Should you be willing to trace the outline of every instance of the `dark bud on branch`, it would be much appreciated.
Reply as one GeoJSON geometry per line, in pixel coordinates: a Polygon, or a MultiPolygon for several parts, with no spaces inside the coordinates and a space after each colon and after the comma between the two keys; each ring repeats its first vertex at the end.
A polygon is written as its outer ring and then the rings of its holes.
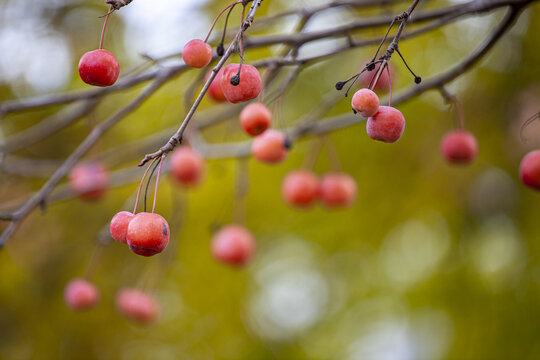
{"type": "Polygon", "coordinates": [[[233,76],[230,80],[231,85],[235,86],[239,85],[240,81],[240,76],[238,75],[234,75],[236,76],[233,76]]]}
{"type": "Polygon", "coordinates": [[[216,48],[216,52],[218,56],[223,56],[224,54],[224,48],[223,43],[220,43],[216,48]]]}
{"type": "Polygon", "coordinates": [[[416,84],[420,84],[422,80],[421,77],[417,76],[416,76],[414,80],[414,81],[416,84]]]}
{"type": "Polygon", "coordinates": [[[293,144],[292,145],[292,141],[291,138],[287,135],[286,135],[283,146],[284,146],[285,149],[289,150],[291,149],[293,144]]]}
{"type": "Polygon", "coordinates": [[[127,5],[133,1],[131,0],[107,0],[106,3],[110,5],[114,10],[118,10],[123,7],[127,5]]]}
{"type": "Polygon", "coordinates": [[[375,63],[372,62],[366,65],[366,69],[369,71],[371,71],[375,69],[375,63]]]}
{"type": "Polygon", "coordinates": [[[343,88],[346,83],[347,82],[340,81],[335,84],[335,88],[339,91],[343,89],[343,88]]]}

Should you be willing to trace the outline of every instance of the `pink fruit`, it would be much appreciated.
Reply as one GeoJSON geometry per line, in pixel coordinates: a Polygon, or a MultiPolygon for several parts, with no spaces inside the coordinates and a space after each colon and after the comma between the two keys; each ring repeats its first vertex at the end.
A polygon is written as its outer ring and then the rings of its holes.
{"type": "MultiPolygon", "coordinates": [[[[221,87],[221,80],[223,73],[223,69],[220,69],[216,75],[209,88],[208,89],[208,94],[212,100],[216,101],[217,102],[224,102],[228,100],[226,98],[221,87]]],[[[210,72],[206,75],[206,79],[207,81],[210,76],[211,72],[210,72]]]]}
{"type": "Polygon", "coordinates": [[[135,216],[132,212],[122,211],[114,215],[110,223],[110,231],[111,237],[118,241],[123,243],[127,243],[127,230],[130,222],[135,216]]]}
{"type": "Polygon", "coordinates": [[[202,68],[206,66],[211,62],[213,54],[211,46],[201,40],[197,39],[193,39],[186,44],[183,49],[182,53],[182,57],[184,61],[188,66],[196,68],[202,68]]]}
{"type": "Polygon", "coordinates": [[[268,163],[277,163],[282,161],[286,157],[288,152],[285,146],[286,137],[283,133],[276,130],[268,130],[253,139],[251,151],[254,157],[260,161],[268,163]]]}
{"type": "Polygon", "coordinates": [[[104,166],[99,163],[80,163],[73,168],[68,176],[71,189],[81,198],[87,200],[92,200],[100,198],[105,194],[108,186],[108,173],[104,166]]]}
{"type": "Polygon", "coordinates": [[[117,293],[116,298],[116,308],[121,314],[141,324],[149,324],[155,321],[159,314],[159,305],[153,296],[136,289],[128,288],[124,288],[117,293]]]}
{"type": "Polygon", "coordinates": [[[476,139],[472,133],[461,130],[447,132],[442,138],[440,148],[442,155],[447,162],[457,164],[464,164],[469,163],[476,157],[478,150],[478,144],[476,139]]]}
{"type": "Polygon", "coordinates": [[[281,190],[282,196],[285,202],[291,205],[306,207],[312,205],[319,195],[320,189],[320,183],[318,177],[313,172],[305,170],[295,170],[290,172],[289,172],[283,180],[281,190]]]}
{"type": "Polygon", "coordinates": [[[241,226],[232,224],[224,227],[214,234],[211,245],[211,252],[216,259],[222,262],[234,265],[243,265],[251,258],[255,250],[255,243],[254,238],[250,231],[241,226]]]}
{"type": "Polygon", "coordinates": [[[253,66],[245,64],[242,65],[239,81],[240,82],[236,85],[231,84],[231,79],[238,74],[239,64],[230,64],[224,69],[221,81],[221,88],[227,100],[232,103],[237,103],[247,101],[255,98],[260,94],[262,87],[262,81],[258,70],[253,66]]]}
{"type": "Polygon", "coordinates": [[[119,63],[113,54],[106,50],[98,49],[85,53],[81,58],[79,62],[78,68],[81,79],[88,84],[103,87],[113,85],[116,81],[119,75],[119,63]]]}
{"type": "Polygon", "coordinates": [[[367,119],[366,128],[368,136],[373,139],[388,143],[393,143],[400,139],[404,131],[405,125],[405,121],[404,117],[400,111],[392,107],[386,106],[379,106],[378,112],[367,119]]]}
{"type": "Polygon", "coordinates": [[[270,111],[264,104],[257,102],[248,104],[241,112],[240,115],[240,122],[242,127],[246,133],[252,136],[258,135],[262,133],[270,126],[272,115],[270,111]]]}
{"type": "Polygon", "coordinates": [[[536,150],[530,152],[522,159],[519,170],[522,183],[527,186],[536,190],[540,190],[540,150],[536,150]]]}
{"type": "Polygon", "coordinates": [[[186,146],[177,148],[172,154],[170,160],[171,172],[172,176],[181,184],[187,186],[193,186],[198,184],[202,178],[204,171],[204,160],[200,154],[191,148],[186,146]]]}
{"type": "Polygon", "coordinates": [[[379,99],[377,95],[372,91],[366,88],[357,91],[353,96],[351,103],[354,110],[364,117],[369,117],[374,115],[378,111],[379,107],[379,99]]]}
{"type": "Polygon", "coordinates": [[[99,293],[97,289],[94,285],[89,282],[81,278],[77,278],[70,281],[66,286],[64,292],[64,299],[67,306],[74,310],[83,310],[91,308],[97,304],[99,300],[99,293]]]}
{"type": "Polygon", "coordinates": [[[338,207],[351,205],[355,201],[357,194],[357,184],[353,177],[345,173],[329,173],[324,175],[321,181],[320,190],[320,194],[322,203],[328,207],[338,207]]]}
{"type": "Polygon", "coordinates": [[[160,215],[153,213],[141,212],[134,216],[128,226],[127,235],[126,237],[129,248],[136,254],[144,256],[152,256],[161,252],[165,249],[168,244],[170,235],[169,226],[166,220],[160,215]]]}

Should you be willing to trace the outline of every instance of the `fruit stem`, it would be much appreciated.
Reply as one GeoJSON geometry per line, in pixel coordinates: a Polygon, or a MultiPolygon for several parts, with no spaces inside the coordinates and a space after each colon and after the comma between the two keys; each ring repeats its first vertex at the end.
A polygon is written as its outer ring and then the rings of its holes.
{"type": "Polygon", "coordinates": [[[338,153],[333,143],[326,133],[325,135],[321,136],[321,138],[325,147],[331,171],[336,172],[341,172],[341,166],[338,153]]]}
{"type": "Polygon", "coordinates": [[[139,199],[143,184],[148,172],[157,159],[158,158],[154,158],[149,165],[144,174],[142,178],[138,189],[137,196],[133,212],[133,214],[136,214],[137,206],[138,208],[139,199]]]}
{"type": "Polygon", "coordinates": [[[232,8],[236,5],[242,2],[241,0],[237,1],[236,1],[230,4],[226,7],[218,14],[213,23],[207,35],[204,40],[204,42],[208,42],[208,40],[217,22],[224,12],[228,10],[228,9],[232,7],[232,8]]]}
{"type": "Polygon", "coordinates": [[[382,73],[387,66],[388,60],[385,59],[378,68],[376,73],[372,79],[369,86],[369,89],[373,91],[373,90],[376,86],[379,80],[382,73]]]}
{"type": "Polygon", "coordinates": [[[319,156],[324,141],[321,137],[317,137],[319,138],[313,139],[302,164],[301,168],[309,170],[313,170],[314,167],[319,156]]]}
{"type": "Polygon", "coordinates": [[[108,13],[106,14],[103,27],[102,29],[100,41],[99,46],[100,51],[103,47],[103,44],[105,32],[107,25],[109,17],[113,10],[113,6],[111,6],[108,13]]]}
{"type": "Polygon", "coordinates": [[[146,212],[147,206],[147,196],[150,183],[154,173],[158,166],[158,163],[156,163],[153,168],[149,176],[146,184],[144,196],[143,211],[146,212]]]}
{"type": "Polygon", "coordinates": [[[391,76],[389,66],[386,66],[387,74],[388,74],[389,90],[389,101],[388,105],[389,107],[391,106],[392,96],[392,89],[391,76]]]}
{"type": "Polygon", "coordinates": [[[157,199],[157,195],[159,183],[159,181],[162,169],[163,161],[165,157],[165,154],[163,154],[160,161],[159,166],[158,172],[156,180],[154,196],[154,200],[153,204],[152,213],[155,213],[156,203],[157,199]]]}
{"type": "MultiPolygon", "coordinates": [[[[240,54],[240,61],[237,75],[236,76],[238,79],[238,83],[235,85],[239,85],[240,79],[241,69],[244,62],[243,41],[243,37],[242,28],[244,21],[246,5],[244,5],[242,9],[240,28],[240,30],[241,34],[238,42],[240,54]]],[[[231,85],[233,81],[231,77],[231,85]]]]}

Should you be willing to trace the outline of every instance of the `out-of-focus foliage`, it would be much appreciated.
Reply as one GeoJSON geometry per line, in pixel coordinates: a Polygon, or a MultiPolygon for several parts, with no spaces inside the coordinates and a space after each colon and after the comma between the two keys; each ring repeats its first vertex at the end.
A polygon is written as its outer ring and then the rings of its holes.
{"type": "MultiPolygon", "coordinates": [[[[136,256],[116,241],[96,252],[92,265],[92,279],[101,291],[101,303],[91,311],[75,313],[63,304],[62,289],[71,278],[83,275],[91,260],[98,233],[117,210],[131,208],[135,184],[112,190],[103,201],[90,203],[74,200],[50,206],[44,215],[35,211],[0,253],[0,359],[314,359],[540,359],[538,332],[540,313],[540,196],[520,185],[516,170],[524,152],[540,146],[540,122],[525,129],[526,143],[518,139],[521,123],[540,108],[540,6],[531,6],[483,62],[450,86],[465,105],[466,127],[477,135],[480,147],[479,158],[469,167],[451,167],[443,162],[438,149],[440,137],[453,126],[453,114],[437,92],[430,92],[399,107],[408,121],[402,140],[392,145],[372,141],[366,136],[363,124],[335,132],[330,136],[339,154],[342,169],[358,179],[359,195],[353,208],[329,212],[319,207],[306,211],[291,210],[280,199],[280,181],[286,172],[300,166],[311,142],[298,142],[285,163],[273,167],[249,160],[249,193],[247,199],[247,225],[257,237],[258,253],[246,269],[232,269],[215,262],[208,251],[212,228],[232,220],[236,160],[209,161],[205,183],[193,190],[180,190],[170,179],[164,178],[159,190],[158,211],[169,220],[172,233],[170,245],[163,254],[149,259],[136,256]],[[159,297],[163,311],[157,324],[147,328],[132,325],[114,311],[114,295],[121,287],[141,285],[159,297]]],[[[0,3],[0,96],[2,100],[85,87],[75,73],[79,55],[96,47],[106,6],[93,1],[4,1],[0,3]]],[[[178,50],[192,37],[203,38],[212,19],[224,2],[160,1],[137,0],[111,17],[105,47],[117,54],[123,70],[142,62],[137,52],[161,54],[178,50]]],[[[424,79],[447,67],[473,50],[502,16],[500,12],[472,18],[399,44],[409,63],[424,79]]],[[[178,124],[183,114],[183,94],[197,71],[192,71],[168,83],[155,96],[106,135],[92,154],[178,124]]],[[[280,103],[281,126],[292,123],[311,109],[340,80],[350,76],[375,48],[349,51],[305,70],[280,103]]],[[[137,93],[134,89],[110,97],[92,115],[51,138],[18,152],[18,156],[63,160],[83,138],[91,125],[116,110],[137,93]]],[[[0,175],[0,199],[4,202],[38,189],[44,180],[0,175]]],[[[47,117],[55,108],[15,114],[0,121],[3,138],[47,117]]],[[[405,3],[396,6],[316,17],[307,29],[333,26],[352,17],[405,10],[405,3]]],[[[207,140],[245,139],[235,118],[206,132],[207,140]]],[[[309,1],[264,1],[259,15],[294,6],[316,3],[309,1]]],[[[397,56],[391,60],[398,72],[396,90],[415,85],[397,56]]],[[[247,52],[247,62],[277,53],[278,47],[247,52]]],[[[302,51],[306,55],[334,45],[335,40],[325,40],[302,51]]],[[[314,169],[320,174],[330,170],[324,151],[314,169]]],[[[344,99],[330,114],[350,112],[349,99],[344,99]]],[[[384,33],[383,28],[354,35],[360,38],[384,33]]],[[[135,166],[142,154],[124,166],[135,166]]],[[[207,99],[201,108],[213,106],[207,99]]],[[[444,5],[438,1],[425,6],[444,5]]]]}

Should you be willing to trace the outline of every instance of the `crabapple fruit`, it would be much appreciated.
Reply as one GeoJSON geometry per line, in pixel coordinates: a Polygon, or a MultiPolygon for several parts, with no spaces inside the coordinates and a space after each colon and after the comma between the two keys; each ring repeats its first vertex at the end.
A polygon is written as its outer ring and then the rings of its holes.
{"type": "Polygon", "coordinates": [[[353,96],[351,103],[354,110],[364,117],[369,117],[374,115],[378,111],[379,107],[379,99],[377,95],[371,90],[366,88],[358,90],[353,96]]]}
{"type": "Polygon", "coordinates": [[[259,72],[254,66],[243,64],[240,72],[239,83],[236,85],[231,84],[231,79],[238,75],[239,64],[230,64],[224,69],[221,81],[221,88],[227,100],[232,103],[237,103],[247,101],[255,98],[260,94],[262,87],[262,81],[259,72]]]}
{"type": "Polygon", "coordinates": [[[78,65],[78,69],[81,79],[86,83],[92,85],[104,87],[109,86],[114,84],[118,78],[119,74],[119,63],[113,54],[106,50],[102,49],[98,49],[85,53],[81,58],[78,65]]]}
{"type": "Polygon", "coordinates": [[[127,231],[130,221],[136,216],[132,213],[127,211],[121,211],[115,214],[110,223],[110,231],[111,237],[118,241],[123,243],[127,243],[127,231]]]}
{"type": "Polygon", "coordinates": [[[373,139],[388,143],[393,143],[400,139],[404,131],[405,125],[405,119],[402,113],[398,110],[389,106],[379,106],[378,111],[373,116],[369,117],[366,123],[366,128],[368,136],[373,139]]]}
{"type": "Polygon", "coordinates": [[[77,278],[70,281],[66,286],[64,292],[64,299],[67,306],[74,310],[83,310],[91,308],[96,305],[99,300],[99,293],[96,287],[91,283],[81,278],[77,278]]]}
{"type": "Polygon", "coordinates": [[[128,288],[124,288],[119,291],[116,296],[116,308],[121,314],[141,324],[149,324],[156,320],[159,314],[159,305],[155,298],[149,294],[136,289],[128,288]]]}
{"type": "MultiPolygon", "coordinates": [[[[208,94],[212,100],[216,101],[217,102],[224,102],[228,100],[226,98],[221,87],[221,80],[223,73],[223,69],[220,69],[213,80],[208,89],[208,94]]],[[[206,76],[206,81],[211,76],[211,72],[209,72],[206,76]]]]}
{"type": "Polygon", "coordinates": [[[108,177],[108,172],[102,164],[95,162],[88,163],[80,163],[73,168],[69,174],[68,178],[71,189],[81,198],[87,200],[94,200],[103,196],[107,190],[109,178],[108,177]]]}
{"type": "Polygon", "coordinates": [[[183,49],[182,53],[182,57],[184,61],[188,66],[196,68],[202,68],[206,66],[211,62],[213,54],[212,53],[212,49],[210,45],[203,41],[198,39],[193,39],[186,44],[183,49]]]}
{"type": "Polygon", "coordinates": [[[540,190],[540,150],[536,150],[528,153],[521,161],[519,171],[521,180],[523,184],[527,186],[536,190],[540,190]]]}
{"type": "Polygon", "coordinates": [[[286,137],[282,132],[275,130],[268,130],[256,137],[255,137],[252,143],[251,151],[253,156],[260,161],[268,163],[277,163],[282,161],[287,155],[288,151],[285,145],[286,137]]]}
{"type": "Polygon", "coordinates": [[[168,223],[163,217],[158,214],[152,213],[142,212],[135,215],[128,225],[127,233],[126,237],[129,248],[136,254],[148,257],[162,252],[168,245],[170,233],[168,223]]]}
{"type": "Polygon", "coordinates": [[[263,104],[259,102],[254,102],[256,103],[251,103],[244,107],[239,116],[241,125],[245,132],[251,136],[255,136],[260,134],[264,132],[270,125],[272,119],[272,115],[269,109],[263,104]]]}
{"type": "Polygon", "coordinates": [[[288,173],[282,182],[281,190],[282,196],[285,202],[291,205],[307,207],[313,204],[319,195],[320,189],[320,182],[317,176],[313,172],[306,170],[295,170],[288,173]]]}
{"type": "Polygon", "coordinates": [[[445,134],[441,140],[440,149],[443,157],[447,162],[455,164],[464,164],[469,163],[476,157],[478,150],[478,144],[476,139],[473,134],[467,131],[459,130],[451,131],[445,134]]]}
{"type": "MultiPolygon", "coordinates": [[[[390,87],[391,83],[395,82],[396,73],[393,66],[388,62],[388,68],[391,74],[389,79],[388,70],[384,69],[381,74],[377,83],[374,87],[373,90],[384,92],[388,91],[390,87]]],[[[365,88],[369,88],[370,83],[373,78],[376,74],[380,66],[380,63],[376,63],[374,69],[370,71],[364,71],[360,76],[360,81],[365,88]]],[[[366,64],[372,60],[368,59],[362,63],[366,64]]],[[[365,65],[360,68],[360,71],[363,70],[365,65]]]]}
{"type": "Polygon", "coordinates": [[[328,207],[338,207],[351,205],[355,201],[357,194],[357,185],[355,179],[347,173],[328,173],[323,176],[320,185],[320,194],[323,204],[328,207]]]}
{"type": "Polygon", "coordinates": [[[204,168],[204,161],[201,155],[190,147],[185,146],[177,148],[172,154],[170,160],[171,172],[172,176],[181,184],[187,186],[192,186],[198,184],[203,176],[204,168]]]}
{"type": "Polygon", "coordinates": [[[223,227],[214,234],[211,245],[211,252],[216,259],[222,262],[239,266],[245,264],[252,256],[255,250],[255,241],[251,232],[242,226],[232,224],[223,227]]]}

